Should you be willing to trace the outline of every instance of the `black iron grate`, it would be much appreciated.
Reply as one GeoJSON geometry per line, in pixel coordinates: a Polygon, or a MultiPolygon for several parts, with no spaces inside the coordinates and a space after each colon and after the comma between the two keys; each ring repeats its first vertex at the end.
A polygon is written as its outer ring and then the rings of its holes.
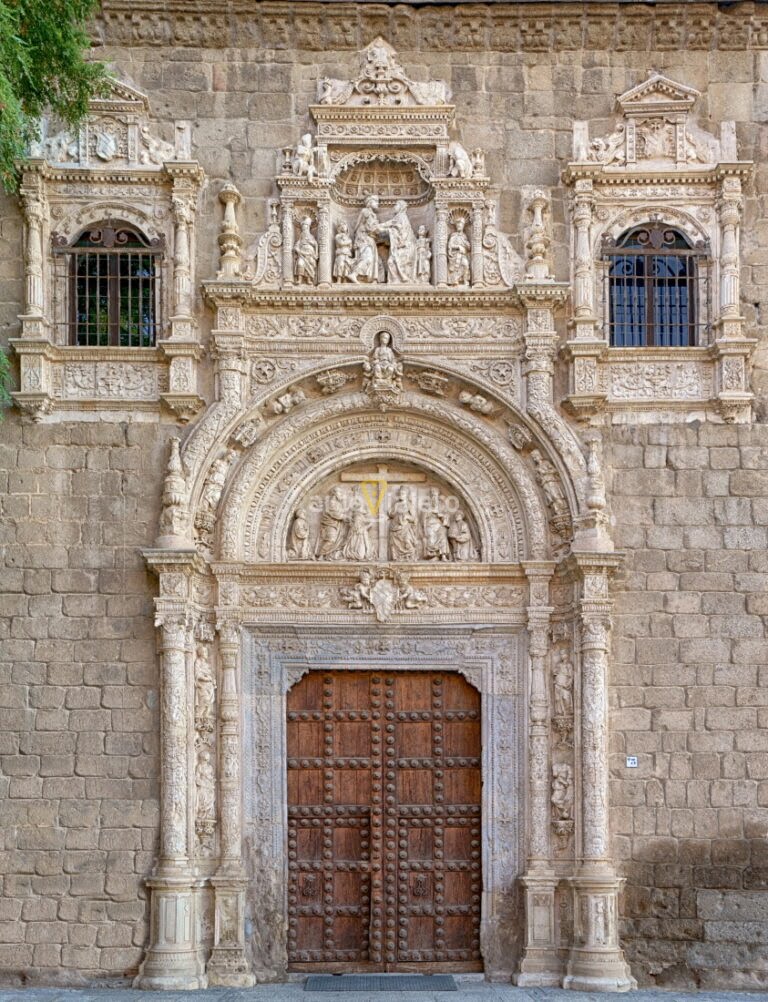
{"type": "Polygon", "coordinates": [[[304,991],[335,992],[339,991],[362,992],[418,992],[457,991],[458,987],[453,977],[448,975],[313,975],[307,978],[304,987],[304,991]]]}

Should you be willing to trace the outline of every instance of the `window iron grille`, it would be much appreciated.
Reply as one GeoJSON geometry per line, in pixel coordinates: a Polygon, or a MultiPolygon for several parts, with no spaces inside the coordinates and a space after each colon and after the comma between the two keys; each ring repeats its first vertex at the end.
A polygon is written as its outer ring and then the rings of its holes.
{"type": "Polygon", "coordinates": [[[685,236],[673,228],[654,224],[632,229],[615,241],[604,241],[604,311],[610,346],[619,347],[680,347],[707,344],[710,339],[710,257],[707,243],[692,246],[685,236]]]}
{"type": "Polygon", "coordinates": [[[152,347],[156,342],[161,319],[160,278],[163,246],[159,240],[150,241],[136,229],[119,223],[108,222],[86,230],[72,243],[57,247],[56,251],[69,257],[67,271],[69,298],[66,323],[66,342],[73,345],[84,346],[152,347]]]}

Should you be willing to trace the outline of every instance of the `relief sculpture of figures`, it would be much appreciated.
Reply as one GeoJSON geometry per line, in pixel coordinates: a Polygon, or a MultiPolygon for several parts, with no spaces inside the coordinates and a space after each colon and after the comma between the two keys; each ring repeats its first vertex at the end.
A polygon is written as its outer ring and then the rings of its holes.
{"type": "Polygon", "coordinates": [[[288,550],[288,556],[292,559],[305,560],[310,558],[309,527],[305,510],[300,508],[296,511],[291,528],[288,550]]]}
{"type": "Polygon", "coordinates": [[[448,285],[469,285],[470,277],[470,242],[464,231],[465,227],[465,219],[460,216],[456,221],[454,231],[449,238],[447,246],[448,264],[448,285]]]}
{"type": "Polygon", "coordinates": [[[554,811],[554,821],[571,821],[573,816],[573,771],[571,766],[566,763],[558,763],[552,766],[552,788],[551,801],[554,811]]]}
{"type": "Polygon", "coordinates": [[[438,490],[434,488],[430,491],[427,507],[423,515],[423,542],[424,555],[426,559],[444,561],[449,560],[451,555],[448,536],[448,521],[442,512],[441,498],[438,490]]]}
{"type": "Polygon", "coordinates": [[[389,514],[390,524],[389,542],[390,546],[390,559],[395,560],[410,561],[418,559],[419,549],[418,528],[417,521],[409,491],[405,486],[400,486],[396,500],[389,514]]]}
{"type": "Polygon", "coordinates": [[[573,666],[568,653],[565,649],[561,649],[557,657],[553,671],[554,697],[554,709],[556,717],[571,717],[573,713],[573,666]]]}
{"type": "Polygon", "coordinates": [[[355,255],[353,264],[348,276],[350,281],[371,283],[381,281],[383,277],[383,269],[379,258],[376,238],[379,233],[380,227],[378,216],[379,201],[376,196],[369,196],[366,200],[364,208],[360,211],[355,229],[354,246],[355,255]]]}
{"type": "Polygon", "coordinates": [[[353,259],[352,252],[353,244],[346,222],[341,222],[338,227],[335,238],[335,253],[333,267],[333,277],[335,281],[345,281],[349,280],[353,259]]]}
{"type": "Polygon", "coordinates": [[[372,524],[371,520],[366,513],[362,497],[356,497],[352,510],[349,517],[346,539],[343,550],[343,555],[345,559],[356,561],[370,560],[375,556],[370,536],[372,524]]]}
{"type": "Polygon", "coordinates": [[[312,221],[310,217],[306,215],[301,222],[301,232],[294,249],[295,259],[295,276],[298,283],[316,284],[318,253],[318,246],[317,241],[310,231],[312,221]]]}
{"type": "Polygon", "coordinates": [[[407,214],[407,206],[405,201],[400,200],[395,203],[393,217],[380,227],[380,233],[388,236],[390,248],[387,264],[387,276],[389,284],[405,284],[415,282],[416,273],[416,238],[407,214]]]}
{"type": "Polygon", "coordinates": [[[320,522],[320,535],[317,547],[317,557],[322,560],[335,560],[342,559],[347,527],[347,517],[344,497],[340,487],[333,487],[326,498],[320,522]]]}
{"type": "Polygon", "coordinates": [[[472,561],[478,559],[478,554],[472,540],[470,529],[463,511],[459,509],[452,518],[448,531],[451,553],[454,561],[472,561]]]}
{"type": "Polygon", "coordinates": [[[212,729],[215,715],[215,699],[216,683],[209,657],[208,648],[205,644],[198,644],[196,648],[196,655],[194,665],[195,691],[195,699],[194,710],[196,727],[200,730],[207,729],[212,729]]]}

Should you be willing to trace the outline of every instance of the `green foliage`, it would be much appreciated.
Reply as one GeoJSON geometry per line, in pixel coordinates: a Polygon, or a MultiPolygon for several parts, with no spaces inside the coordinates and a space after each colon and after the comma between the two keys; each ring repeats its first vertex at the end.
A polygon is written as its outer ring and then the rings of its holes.
{"type": "Polygon", "coordinates": [[[48,109],[70,126],[75,126],[87,112],[89,98],[104,87],[105,69],[101,63],[85,61],[84,55],[90,45],[86,29],[88,19],[98,4],[98,0],[0,0],[0,183],[9,191],[15,191],[18,184],[17,162],[24,157],[29,141],[36,136],[38,119],[48,109]]]}
{"type": "Polygon", "coordinates": [[[9,360],[4,351],[0,349],[0,419],[2,419],[2,409],[11,404],[10,389],[11,377],[9,360]]]}

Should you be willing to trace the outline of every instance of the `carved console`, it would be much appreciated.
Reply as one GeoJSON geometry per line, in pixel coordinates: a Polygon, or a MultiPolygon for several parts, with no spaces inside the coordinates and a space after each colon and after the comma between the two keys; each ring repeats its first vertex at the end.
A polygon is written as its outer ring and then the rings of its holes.
{"type": "Polygon", "coordinates": [[[150,130],[148,98],[129,86],[113,81],[108,96],[92,100],[88,117],[78,132],[63,131],[49,136],[47,121],[24,166],[20,192],[25,226],[25,302],[20,337],[11,340],[20,361],[20,389],[12,395],[18,407],[36,422],[57,409],[75,416],[83,411],[158,411],[164,403],[181,422],[190,419],[202,402],[197,394],[196,369],[201,354],[194,305],[195,213],[204,173],[191,156],[189,123],[177,123],[173,142],[156,138],[150,130]],[[130,299],[121,286],[130,274],[130,299]]]}
{"type": "Polygon", "coordinates": [[[656,74],[617,98],[620,119],[610,137],[589,139],[586,122],[574,123],[573,158],[562,177],[571,190],[573,313],[567,350],[570,372],[568,407],[578,417],[591,422],[605,411],[615,420],[657,420],[659,414],[716,415],[726,421],[748,421],[751,410],[748,364],[754,342],[745,330],[739,304],[741,184],[750,175],[752,164],[737,160],[734,122],[722,122],[720,139],[701,131],[690,115],[699,92],[656,74]]]}

